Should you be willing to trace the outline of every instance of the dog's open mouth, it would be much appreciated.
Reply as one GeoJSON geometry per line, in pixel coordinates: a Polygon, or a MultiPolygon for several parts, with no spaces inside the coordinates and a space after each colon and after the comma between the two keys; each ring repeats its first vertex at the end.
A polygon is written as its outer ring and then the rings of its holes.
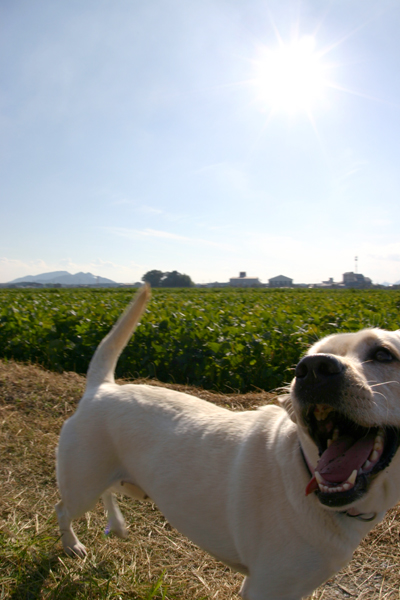
{"type": "Polygon", "coordinates": [[[309,408],[303,416],[310,435],[318,447],[320,457],[313,476],[306,488],[306,495],[315,491],[321,503],[329,506],[340,507],[351,503],[358,499],[366,492],[373,477],[389,465],[399,445],[399,430],[390,427],[382,426],[367,428],[359,425],[328,405],[318,404],[309,408]]]}

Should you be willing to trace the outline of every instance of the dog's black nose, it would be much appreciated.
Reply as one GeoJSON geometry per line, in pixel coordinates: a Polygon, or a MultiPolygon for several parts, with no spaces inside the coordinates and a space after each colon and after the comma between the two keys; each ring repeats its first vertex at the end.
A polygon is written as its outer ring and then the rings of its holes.
{"type": "Polygon", "coordinates": [[[345,366],[340,359],[333,355],[327,354],[316,354],[307,356],[300,360],[295,371],[294,392],[297,399],[303,407],[320,403],[329,404],[333,406],[340,404],[341,390],[345,380],[344,376],[345,366]]]}
{"type": "Polygon", "coordinates": [[[296,378],[303,383],[315,383],[318,381],[325,381],[333,376],[340,375],[343,371],[343,365],[339,359],[332,355],[326,354],[316,354],[304,357],[298,364],[295,371],[296,378]]]}

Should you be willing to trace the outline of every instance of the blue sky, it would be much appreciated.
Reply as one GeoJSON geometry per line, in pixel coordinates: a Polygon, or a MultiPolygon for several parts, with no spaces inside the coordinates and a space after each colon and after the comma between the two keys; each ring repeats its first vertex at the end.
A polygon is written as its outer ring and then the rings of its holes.
{"type": "Polygon", "coordinates": [[[0,6],[0,202],[0,282],[53,270],[88,271],[117,281],[134,283],[149,269],[187,273],[197,282],[226,281],[241,271],[265,281],[282,273],[299,282],[318,282],[354,269],[354,256],[359,256],[359,271],[377,282],[400,280],[400,40],[400,3],[396,0],[270,0],[154,0],[139,2],[132,0],[3,0],[0,6]]]}

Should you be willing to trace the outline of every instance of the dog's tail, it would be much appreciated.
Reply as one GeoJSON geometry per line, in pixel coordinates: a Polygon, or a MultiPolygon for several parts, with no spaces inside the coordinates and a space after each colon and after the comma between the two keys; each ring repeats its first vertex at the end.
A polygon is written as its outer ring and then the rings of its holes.
{"type": "Polygon", "coordinates": [[[129,341],[135,329],[149,299],[151,294],[149,285],[145,284],[108,334],[102,341],[96,350],[88,368],[86,387],[97,387],[103,383],[114,383],[114,375],[116,364],[121,353],[129,341]]]}

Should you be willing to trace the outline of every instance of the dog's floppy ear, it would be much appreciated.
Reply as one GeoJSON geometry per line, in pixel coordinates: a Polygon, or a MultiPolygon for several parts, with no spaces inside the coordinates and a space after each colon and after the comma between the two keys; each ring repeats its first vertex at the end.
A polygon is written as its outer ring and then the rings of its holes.
{"type": "Polygon", "coordinates": [[[295,423],[297,422],[290,394],[284,394],[286,395],[279,396],[277,399],[281,407],[285,409],[289,416],[291,420],[295,423]]]}

